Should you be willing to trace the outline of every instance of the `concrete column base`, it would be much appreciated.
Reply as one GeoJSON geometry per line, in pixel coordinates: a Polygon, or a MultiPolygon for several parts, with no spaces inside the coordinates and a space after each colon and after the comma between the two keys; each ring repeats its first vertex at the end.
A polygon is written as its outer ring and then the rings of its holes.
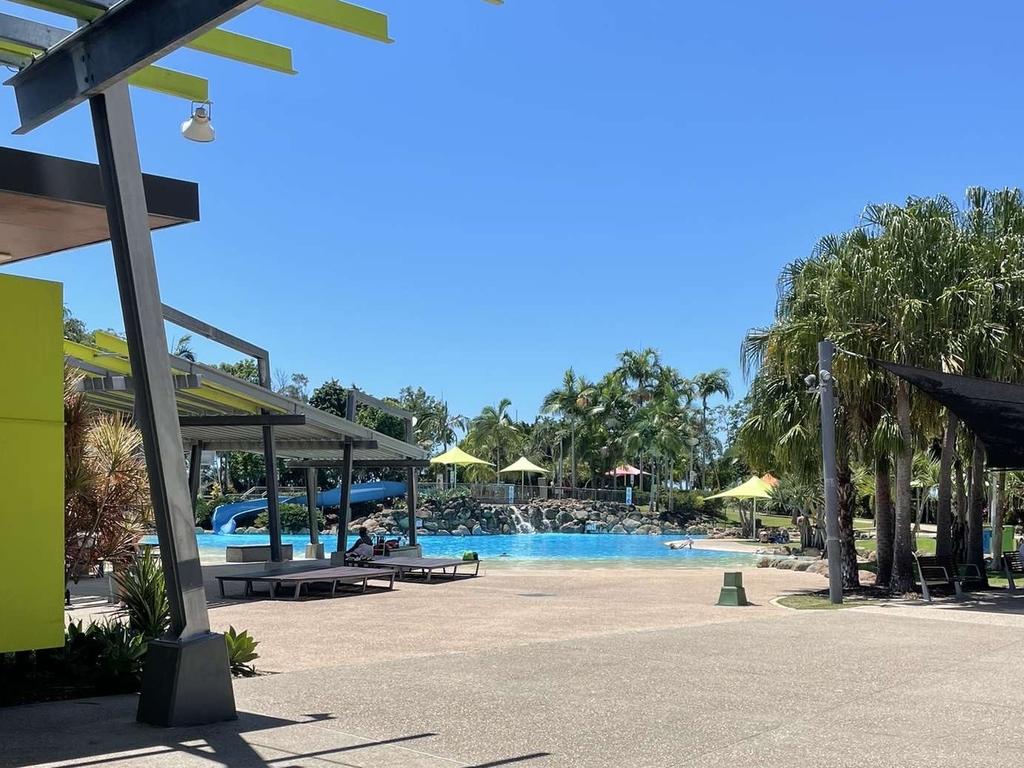
{"type": "Polygon", "coordinates": [[[237,718],[227,650],[223,634],[207,633],[187,641],[158,639],[149,642],[144,664],[142,686],[137,715],[138,722],[167,727],[205,725],[237,718]]]}
{"type": "Polygon", "coordinates": [[[307,544],[305,550],[305,557],[307,560],[312,559],[324,559],[325,557],[324,544],[319,543],[317,544],[307,544]]]}
{"type": "Polygon", "coordinates": [[[330,561],[332,566],[344,566],[345,556],[345,552],[333,552],[330,556],[330,561]]]}

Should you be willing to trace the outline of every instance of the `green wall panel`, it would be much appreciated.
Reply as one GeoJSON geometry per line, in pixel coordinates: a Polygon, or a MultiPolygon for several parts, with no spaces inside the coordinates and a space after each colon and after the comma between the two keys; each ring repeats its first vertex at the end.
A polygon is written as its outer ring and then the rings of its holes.
{"type": "Polygon", "coordinates": [[[60,284],[0,274],[0,364],[5,372],[0,378],[0,652],[59,646],[63,644],[64,539],[63,364],[63,315],[62,292],[60,284]]]}

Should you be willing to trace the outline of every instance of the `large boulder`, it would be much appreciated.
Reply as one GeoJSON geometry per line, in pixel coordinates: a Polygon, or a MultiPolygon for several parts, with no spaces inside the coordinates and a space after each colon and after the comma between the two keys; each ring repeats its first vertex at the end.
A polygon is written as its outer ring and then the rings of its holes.
{"type": "Polygon", "coordinates": [[[568,522],[560,526],[559,531],[563,533],[579,533],[583,531],[583,525],[579,523],[575,522],[568,522]]]}
{"type": "Polygon", "coordinates": [[[634,533],[637,529],[641,527],[641,523],[639,519],[636,519],[632,517],[628,517],[621,525],[627,533],[634,533]]]}
{"type": "Polygon", "coordinates": [[[556,519],[559,525],[563,525],[567,523],[575,522],[576,519],[574,513],[567,511],[563,511],[557,514],[556,519]]]}
{"type": "Polygon", "coordinates": [[[471,535],[471,530],[464,525],[460,525],[452,531],[452,535],[462,536],[466,536],[471,535]]]}
{"type": "Polygon", "coordinates": [[[628,532],[622,524],[615,524],[609,531],[609,533],[614,534],[627,534],[628,532]]]}

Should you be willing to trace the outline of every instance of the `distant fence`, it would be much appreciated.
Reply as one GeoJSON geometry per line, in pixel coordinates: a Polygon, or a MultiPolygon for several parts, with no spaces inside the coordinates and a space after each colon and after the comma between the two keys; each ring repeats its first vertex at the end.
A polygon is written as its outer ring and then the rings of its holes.
{"type": "MultiPolygon", "coordinates": [[[[540,500],[576,499],[578,500],[626,503],[627,492],[623,489],[602,489],[523,485],[508,483],[456,483],[455,488],[466,491],[476,500],[486,503],[512,503],[517,504],[540,500]]],[[[420,494],[453,489],[451,484],[420,482],[418,487],[420,494]]],[[[649,504],[651,493],[634,491],[632,495],[632,503],[640,505],[649,504]]]]}

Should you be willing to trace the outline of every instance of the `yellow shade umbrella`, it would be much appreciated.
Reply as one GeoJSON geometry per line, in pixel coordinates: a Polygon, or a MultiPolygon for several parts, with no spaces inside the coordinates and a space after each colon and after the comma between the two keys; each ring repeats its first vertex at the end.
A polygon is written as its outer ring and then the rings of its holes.
{"type": "Polygon", "coordinates": [[[518,471],[522,473],[526,472],[547,474],[550,471],[534,464],[525,457],[520,457],[516,462],[500,470],[499,473],[513,472],[518,471]]]}
{"type": "Polygon", "coordinates": [[[452,481],[457,483],[457,466],[482,465],[493,466],[492,464],[469,454],[457,446],[429,460],[431,464],[452,465],[456,466],[456,475],[452,481]]]}
{"type": "Polygon", "coordinates": [[[772,486],[760,477],[753,476],[745,482],[729,490],[705,497],[705,499],[725,498],[748,499],[753,499],[753,515],[752,519],[753,539],[757,536],[756,502],[758,498],[771,498],[772,486]]]}

